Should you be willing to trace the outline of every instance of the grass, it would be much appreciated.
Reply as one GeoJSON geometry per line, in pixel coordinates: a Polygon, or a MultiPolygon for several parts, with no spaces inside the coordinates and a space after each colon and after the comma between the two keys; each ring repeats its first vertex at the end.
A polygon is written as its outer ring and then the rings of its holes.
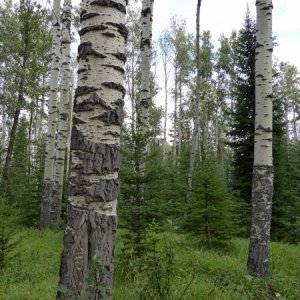
{"type": "MultiPolygon", "coordinates": [[[[176,234],[174,238],[173,249],[175,255],[174,266],[174,274],[171,278],[172,300],[182,299],[191,300],[245,300],[261,300],[265,299],[300,300],[300,247],[281,243],[271,243],[271,264],[272,278],[263,280],[249,275],[246,271],[245,266],[248,244],[246,240],[240,239],[233,239],[226,252],[209,251],[200,247],[194,239],[185,235],[176,234]],[[180,296],[185,289],[184,296],[180,296]]],[[[21,243],[17,250],[18,255],[14,257],[5,269],[3,274],[0,278],[0,300],[54,300],[58,283],[58,277],[62,240],[62,232],[47,231],[43,232],[31,229],[24,229],[18,235],[21,239],[21,243]]],[[[117,264],[115,277],[114,300],[131,300],[140,299],[138,296],[148,283],[143,274],[137,273],[131,276],[125,276],[121,269],[121,265],[122,231],[119,231],[117,264]]]]}

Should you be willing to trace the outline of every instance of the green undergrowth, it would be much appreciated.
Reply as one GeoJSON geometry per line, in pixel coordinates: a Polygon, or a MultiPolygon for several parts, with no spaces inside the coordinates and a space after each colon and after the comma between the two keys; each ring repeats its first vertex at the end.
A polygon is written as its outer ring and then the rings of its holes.
{"type": "MultiPolygon", "coordinates": [[[[246,240],[238,239],[233,239],[225,251],[210,251],[197,244],[196,240],[186,235],[173,234],[170,248],[168,233],[157,235],[158,250],[156,259],[158,264],[152,264],[168,279],[167,283],[170,287],[170,298],[162,300],[181,300],[185,299],[198,300],[220,300],[224,299],[233,300],[263,299],[294,300],[300,299],[300,247],[279,243],[272,243],[271,250],[272,261],[271,266],[272,278],[263,280],[250,276],[246,271],[245,266],[248,244],[246,240]],[[165,253],[172,250],[171,268],[165,260],[165,253]]],[[[37,230],[25,229],[16,234],[21,241],[12,260],[8,264],[0,278],[0,300],[54,300],[58,283],[59,266],[62,243],[62,232],[52,231],[41,232],[37,230]]],[[[149,288],[149,275],[149,269],[144,267],[136,268],[135,264],[142,264],[133,260],[125,270],[122,258],[122,236],[125,231],[119,230],[114,293],[114,300],[151,300],[162,299],[157,296],[148,299],[142,292],[149,288]]],[[[161,286],[167,286],[165,282],[161,282],[161,286]]],[[[158,281],[166,280],[162,277],[158,281]]]]}
{"type": "Polygon", "coordinates": [[[9,262],[5,268],[2,276],[0,276],[0,300],[50,300],[55,299],[57,284],[58,286],[58,276],[60,260],[60,256],[62,247],[62,232],[56,231],[42,231],[31,229],[25,229],[19,231],[15,236],[20,240],[18,248],[14,249],[15,254],[13,259],[9,262]]]}

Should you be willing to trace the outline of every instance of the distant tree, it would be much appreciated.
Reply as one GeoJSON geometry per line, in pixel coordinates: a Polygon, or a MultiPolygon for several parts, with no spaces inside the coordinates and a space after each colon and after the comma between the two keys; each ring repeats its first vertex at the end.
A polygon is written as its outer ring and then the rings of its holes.
{"type": "Polygon", "coordinates": [[[187,218],[183,218],[183,227],[186,231],[195,235],[209,248],[224,246],[232,236],[234,230],[233,227],[232,211],[233,207],[233,199],[229,190],[226,186],[226,182],[223,176],[221,168],[213,154],[207,156],[205,161],[200,162],[194,175],[193,186],[191,195],[191,199],[186,205],[187,218]]]}
{"type": "Polygon", "coordinates": [[[43,199],[42,197],[41,211],[40,228],[45,229],[49,228],[51,221],[51,216],[53,208],[51,207],[52,193],[54,186],[54,179],[55,147],[58,109],[57,107],[58,89],[58,81],[60,66],[61,51],[60,46],[61,29],[60,10],[60,0],[53,0],[52,19],[52,33],[51,31],[52,39],[51,59],[50,90],[48,109],[48,128],[46,140],[46,144],[44,176],[43,199]]]}
{"type": "MultiPolygon", "coordinates": [[[[193,122],[194,122],[193,126],[193,130],[190,151],[189,167],[188,174],[188,181],[187,179],[188,186],[188,190],[192,190],[192,182],[195,159],[197,148],[199,129],[200,105],[200,76],[201,72],[200,67],[200,14],[201,0],[198,0],[197,4],[196,17],[197,15],[196,22],[196,43],[195,47],[196,53],[196,57],[195,57],[197,69],[196,80],[196,84],[194,112],[193,122]]],[[[187,195],[187,200],[189,200],[189,191],[187,195]]]]}
{"type": "Polygon", "coordinates": [[[72,4],[71,0],[65,0],[64,2],[62,20],[62,30],[61,47],[62,51],[61,56],[61,81],[60,90],[59,113],[59,119],[57,129],[56,154],[54,169],[54,180],[53,192],[51,202],[52,203],[50,212],[50,225],[59,220],[61,213],[61,207],[63,192],[63,187],[65,171],[65,165],[67,145],[69,130],[69,126],[71,111],[70,113],[71,104],[70,106],[71,98],[71,45],[71,16],[72,4]]]}
{"type": "Polygon", "coordinates": [[[6,155],[3,171],[2,182],[2,192],[6,193],[15,139],[22,111],[28,109],[31,113],[34,100],[44,92],[44,88],[41,84],[41,78],[47,73],[47,66],[44,60],[47,55],[49,42],[47,33],[48,25],[46,16],[47,11],[34,1],[27,0],[21,1],[19,7],[9,2],[5,3],[1,8],[1,24],[0,28],[1,50],[1,65],[2,93],[1,97],[3,106],[7,115],[12,123],[8,136],[6,155]]]}

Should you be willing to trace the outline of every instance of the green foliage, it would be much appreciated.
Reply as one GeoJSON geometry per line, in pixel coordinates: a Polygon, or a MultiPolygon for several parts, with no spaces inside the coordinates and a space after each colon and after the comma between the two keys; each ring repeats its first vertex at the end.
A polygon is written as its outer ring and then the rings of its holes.
{"type": "Polygon", "coordinates": [[[0,299],[7,300],[51,300],[55,299],[56,291],[58,280],[60,258],[62,247],[62,232],[58,232],[46,231],[42,232],[34,229],[24,229],[20,228],[14,239],[20,239],[23,241],[19,245],[17,251],[18,255],[15,255],[4,269],[3,274],[0,278],[0,299]]]}
{"type": "MultiPolygon", "coordinates": [[[[226,300],[255,299],[277,299],[276,294],[281,299],[296,300],[300,298],[300,289],[299,278],[300,266],[296,263],[300,260],[299,253],[299,246],[277,243],[271,243],[271,267],[272,277],[268,279],[260,279],[248,275],[245,266],[248,248],[247,240],[238,239],[232,240],[231,246],[225,253],[221,251],[213,251],[198,247],[198,239],[187,235],[177,234],[164,228],[155,233],[152,230],[150,235],[156,240],[156,248],[160,261],[164,268],[168,265],[164,248],[173,253],[172,263],[171,290],[176,300],[187,289],[181,300],[193,300],[197,299],[210,300],[222,299],[226,300]]],[[[16,238],[21,238],[23,242],[19,245],[18,256],[13,257],[0,277],[0,299],[7,300],[51,300],[55,299],[63,233],[48,231],[41,232],[33,229],[24,229],[19,231],[16,238]]],[[[137,299],[145,285],[147,277],[141,271],[129,276],[124,277],[117,263],[115,277],[114,295],[113,300],[128,300],[137,299]]],[[[117,261],[121,258],[121,248],[124,241],[124,230],[119,230],[117,253],[117,261]]],[[[149,247],[149,254],[153,253],[149,247]]]]}
{"type": "Polygon", "coordinates": [[[28,135],[28,123],[26,118],[22,118],[15,139],[15,145],[13,151],[13,156],[10,169],[10,174],[8,184],[7,200],[18,212],[18,223],[28,226],[33,226],[37,225],[39,218],[41,193],[44,149],[44,145],[43,141],[38,141],[34,146],[29,142],[28,135]],[[34,148],[35,152],[32,156],[32,160],[30,160],[31,152],[34,148]]]}
{"type": "Polygon", "coordinates": [[[16,239],[15,234],[16,236],[16,231],[14,223],[15,219],[15,214],[13,208],[5,203],[4,199],[0,199],[0,277],[4,269],[10,261],[15,257],[17,248],[20,241],[16,239]]]}
{"type": "Polygon", "coordinates": [[[221,246],[224,246],[228,240],[232,237],[233,231],[233,218],[232,214],[233,208],[233,198],[229,190],[226,185],[221,169],[213,155],[212,157],[202,162],[197,166],[193,180],[194,184],[193,185],[190,202],[186,203],[186,215],[183,219],[183,228],[187,231],[197,236],[209,248],[221,246]]]}
{"type": "Polygon", "coordinates": [[[252,174],[253,162],[254,140],[255,95],[255,35],[256,31],[255,26],[255,22],[251,16],[249,10],[247,10],[244,25],[232,42],[233,52],[234,70],[232,81],[232,98],[234,102],[234,108],[231,112],[231,121],[229,135],[230,138],[229,143],[233,150],[233,159],[232,164],[233,168],[232,181],[232,188],[235,192],[240,202],[246,204],[245,210],[241,213],[240,224],[241,229],[239,234],[247,233],[250,223],[250,205],[252,196],[252,174]]]}
{"type": "MultiPolygon", "coordinates": [[[[271,243],[271,261],[272,277],[268,279],[262,279],[250,276],[247,272],[245,266],[245,262],[247,257],[248,243],[246,240],[238,239],[232,240],[229,247],[225,252],[208,250],[205,248],[199,248],[199,243],[197,238],[186,235],[173,234],[171,246],[174,257],[171,273],[176,275],[171,277],[171,290],[173,294],[173,299],[192,300],[196,299],[211,300],[222,299],[226,300],[255,299],[288,299],[295,300],[300,297],[300,287],[298,278],[300,269],[295,262],[299,260],[299,247],[280,243],[271,243]],[[179,297],[186,288],[185,294],[181,298],[179,297]]],[[[117,268],[114,292],[114,299],[119,300],[139,299],[138,296],[141,295],[141,290],[147,288],[143,285],[148,282],[148,278],[142,271],[130,277],[123,277],[117,268]]],[[[171,234],[167,231],[162,234],[156,233],[155,237],[157,241],[156,248],[163,251],[164,247],[165,243],[164,236],[171,234]]],[[[156,274],[152,267],[150,274],[156,274]]],[[[165,253],[161,252],[162,257],[167,257],[165,253]]],[[[119,237],[122,244],[122,233],[119,237]]],[[[143,299],[159,299],[161,298],[149,298],[143,299]]],[[[118,257],[121,255],[118,251],[118,257]]],[[[159,265],[157,261],[156,266],[159,265]]]]}

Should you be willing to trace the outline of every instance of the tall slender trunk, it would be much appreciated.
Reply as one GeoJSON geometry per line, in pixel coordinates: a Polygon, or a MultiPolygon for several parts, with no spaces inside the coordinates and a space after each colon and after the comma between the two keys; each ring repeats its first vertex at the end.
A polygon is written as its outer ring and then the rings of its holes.
{"type": "Polygon", "coordinates": [[[71,149],[70,150],[71,140],[72,122],[73,102],[74,92],[73,94],[74,88],[74,79],[73,68],[71,68],[71,83],[69,95],[69,105],[68,109],[70,113],[69,119],[68,122],[68,132],[66,146],[67,150],[66,151],[66,163],[65,172],[65,176],[67,179],[70,173],[70,169],[71,149]]]}
{"type": "Polygon", "coordinates": [[[41,206],[40,227],[42,229],[48,229],[51,223],[52,199],[52,193],[54,186],[54,174],[55,152],[56,129],[57,125],[57,115],[58,113],[57,108],[58,86],[58,80],[60,65],[60,39],[61,35],[60,14],[60,0],[53,0],[52,23],[52,45],[51,62],[50,85],[50,91],[48,109],[48,130],[46,140],[45,161],[43,190],[43,194],[41,206]]]}
{"type": "Polygon", "coordinates": [[[62,196],[64,177],[64,171],[67,145],[67,141],[69,130],[69,122],[70,114],[69,110],[70,106],[70,94],[71,72],[71,66],[70,68],[71,60],[70,50],[71,42],[71,14],[72,4],[71,0],[64,0],[62,23],[62,35],[61,44],[62,52],[61,83],[60,99],[59,110],[59,117],[56,147],[56,156],[54,170],[54,182],[51,208],[50,215],[50,224],[60,219],[61,211],[62,196]]]}
{"type": "Polygon", "coordinates": [[[192,188],[192,179],[196,154],[199,131],[200,99],[200,14],[201,0],[198,0],[197,4],[196,23],[196,62],[197,68],[196,87],[196,91],[194,119],[194,124],[192,137],[192,141],[190,151],[190,157],[188,175],[188,193],[185,199],[189,200],[190,196],[189,194],[192,188]]]}
{"type": "Polygon", "coordinates": [[[178,119],[178,150],[179,164],[180,162],[181,151],[182,145],[182,76],[181,71],[180,69],[179,78],[179,94],[178,119]]]}
{"type": "Polygon", "coordinates": [[[273,185],[273,169],[272,146],[272,52],[273,48],[272,41],[272,11],[273,7],[272,0],[256,0],[257,15],[256,50],[255,75],[255,94],[256,104],[255,127],[254,159],[252,192],[252,214],[250,240],[248,259],[247,267],[249,271],[261,277],[265,277],[269,275],[269,251],[273,185]]]}
{"type": "MultiPolygon", "coordinates": [[[[164,49],[161,50],[163,50],[162,61],[163,59],[164,78],[164,92],[165,96],[164,109],[164,136],[163,155],[164,160],[165,158],[166,147],[167,141],[167,128],[168,110],[168,80],[167,61],[167,53],[164,52],[164,49]]],[[[163,46],[162,47],[163,49],[163,46]]]]}
{"type": "Polygon", "coordinates": [[[141,53],[141,75],[140,98],[137,104],[137,130],[138,134],[142,135],[142,139],[138,138],[135,147],[138,153],[137,153],[135,161],[135,167],[137,175],[136,190],[134,202],[135,202],[135,208],[134,217],[136,221],[135,228],[136,235],[135,248],[135,252],[139,258],[141,255],[142,223],[142,216],[141,209],[144,202],[144,184],[145,164],[147,153],[147,135],[149,131],[149,108],[151,105],[151,53],[153,5],[154,0],[142,0],[141,23],[141,41],[140,45],[141,53]]]}
{"type": "Polygon", "coordinates": [[[113,274],[114,270],[115,238],[117,223],[117,197],[119,189],[118,175],[120,166],[120,132],[123,115],[123,107],[125,91],[123,80],[125,56],[125,40],[127,36],[127,30],[125,26],[126,0],[98,0],[92,1],[84,0],[80,16],[81,23],[80,38],[80,44],[78,48],[78,82],[74,102],[74,111],[71,144],[71,169],[69,181],[67,218],[67,222],[64,235],[64,247],[61,260],[60,277],[60,283],[67,290],[58,292],[57,299],[75,298],[84,291],[89,291],[94,299],[112,297],[113,274]],[[96,264],[101,266],[96,275],[92,273],[95,267],[93,260],[97,260],[96,264]],[[87,279],[95,279],[91,284],[87,279]]]}
{"type": "Polygon", "coordinates": [[[173,139],[173,164],[176,165],[177,149],[177,135],[178,117],[177,113],[178,101],[178,94],[177,90],[178,86],[178,80],[177,69],[176,66],[174,71],[175,73],[174,96],[174,120],[173,139]]]}
{"type": "Polygon", "coordinates": [[[151,51],[152,29],[152,18],[153,6],[154,0],[142,0],[141,23],[141,46],[140,44],[141,52],[141,87],[140,98],[138,106],[138,125],[140,133],[145,134],[148,132],[149,126],[149,108],[151,104],[150,86],[151,76],[151,51]]]}
{"type": "MultiPolygon", "coordinates": [[[[3,169],[2,182],[2,193],[6,195],[8,185],[9,171],[10,164],[11,162],[14,144],[18,126],[21,109],[21,108],[17,107],[14,113],[14,114],[12,127],[10,131],[8,139],[9,139],[6,155],[5,161],[3,169]]],[[[23,88],[21,89],[20,87],[19,96],[19,100],[18,102],[22,101],[21,104],[23,101],[23,92],[23,88]]]]}

